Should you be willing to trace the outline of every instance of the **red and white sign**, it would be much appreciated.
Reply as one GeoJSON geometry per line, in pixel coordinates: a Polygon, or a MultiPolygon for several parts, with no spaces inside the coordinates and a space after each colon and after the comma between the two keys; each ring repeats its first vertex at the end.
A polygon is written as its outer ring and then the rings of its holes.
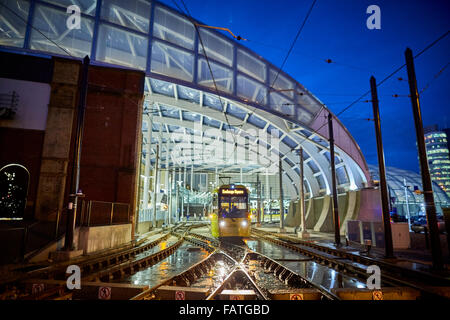
{"type": "Polygon", "coordinates": [[[185,300],[185,292],[183,291],[176,291],[175,294],[175,300],[185,300]]]}
{"type": "Polygon", "coordinates": [[[299,293],[295,293],[297,294],[290,294],[290,300],[304,300],[303,294],[299,293]]]}
{"type": "Polygon", "coordinates": [[[383,300],[383,295],[382,291],[374,291],[373,290],[372,295],[373,300],[383,300]]]}
{"type": "Polygon", "coordinates": [[[32,294],[35,295],[40,293],[44,291],[45,287],[46,286],[42,283],[38,283],[40,284],[32,284],[32,294]]]}
{"type": "Polygon", "coordinates": [[[103,300],[110,300],[111,298],[111,287],[99,287],[98,295],[98,299],[103,300]]]}

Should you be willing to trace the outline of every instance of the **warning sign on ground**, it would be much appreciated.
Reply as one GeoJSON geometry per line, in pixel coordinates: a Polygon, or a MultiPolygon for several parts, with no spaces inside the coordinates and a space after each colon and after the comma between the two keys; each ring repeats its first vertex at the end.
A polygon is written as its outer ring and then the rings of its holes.
{"type": "Polygon", "coordinates": [[[98,295],[98,299],[103,300],[110,300],[111,298],[111,287],[99,287],[98,295]]]}
{"type": "Polygon", "coordinates": [[[299,293],[294,293],[296,294],[290,294],[290,300],[304,300],[303,298],[303,294],[299,293]]]}
{"type": "Polygon", "coordinates": [[[374,291],[373,290],[372,295],[373,300],[383,300],[383,295],[382,291],[374,291]]]}
{"type": "Polygon", "coordinates": [[[185,292],[183,291],[176,291],[175,294],[175,300],[185,300],[185,292]]]}

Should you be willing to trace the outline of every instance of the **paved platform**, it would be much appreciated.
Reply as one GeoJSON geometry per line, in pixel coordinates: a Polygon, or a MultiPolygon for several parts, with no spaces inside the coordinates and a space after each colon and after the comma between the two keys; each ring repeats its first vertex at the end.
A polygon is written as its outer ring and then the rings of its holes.
{"type": "MultiPolygon", "coordinates": [[[[386,259],[384,256],[384,248],[371,248],[369,255],[366,255],[364,246],[357,243],[352,242],[347,245],[345,237],[341,235],[341,245],[338,249],[350,252],[353,254],[360,255],[414,270],[432,273],[437,273],[432,268],[432,261],[430,249],[426,249],[424,234],[419,234],[411,233],[411,249],[400,249],[394,250],[395,259],[386,259]]],[[[334,234],[307,230],[311,238],[303,240],[336,249],[334,242],[334,234]]],[[[441,235],[441,242],[444,264],[444,269],[441,275],[448,277],[450,276],[450,260],[447,242],[446,235],[441,235]]],[[[256,229],[264,231],[279,233],[279,224],[274,223],[270,224],[266,223],[256,229]]],[[[284,227],[285,231],[283,235],[295,238],[300,239],[294,231],[294,227],[284,227]]]]}

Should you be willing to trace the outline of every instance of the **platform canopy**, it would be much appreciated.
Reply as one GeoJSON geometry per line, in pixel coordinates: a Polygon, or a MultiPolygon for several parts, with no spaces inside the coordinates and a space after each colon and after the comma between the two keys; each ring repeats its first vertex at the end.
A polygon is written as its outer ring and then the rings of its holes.
{"type": "MultiPolygon", "coordinates": [[[[256,173],[278,172],[278,160],[281,156],[285,184],[292,198],[298,197],[299,172],[299,147],[303,148],[305,163],[304,173],[306,190],[312,196],[330,195],[331,185],[330,158],[326,117],[331,111],[300,83],[278,68],[225,33],[196,25],[205,25],[157,1],[135,0],[124,1],[114,0],[49,0],[45,1],[5,0],[5,4],[17,14],[0,6],[0,45],[3,49],[82,58],[88,54],[93,64],[125,67],[144,71],[147,75],[145,84],[146,94],[143,113],[143,159],[150,157],[149,162],[154,163],[157,142],[161,147],[161,165],[165,166],[190,165],[197,170],[208,171],[256,173]],[[81,11],[80,29],[67,28],[69,14],[66,8],[71,5],[77,5],[81,11]]],[[[367,165],[359,146],[337,117],[333,115],[336,156],[337,184],[340,192],[357,189],[371,184],[367,165]]]]}

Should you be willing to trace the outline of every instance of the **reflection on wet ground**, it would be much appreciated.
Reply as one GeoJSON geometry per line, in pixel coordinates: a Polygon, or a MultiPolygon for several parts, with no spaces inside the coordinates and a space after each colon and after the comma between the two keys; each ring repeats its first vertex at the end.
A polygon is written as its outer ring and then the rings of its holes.
{"type": "Polygon", "coordinates": [[[233,265],[229,264],[222,260],[218,260],[210,271],[206,274],[201,277],[190,286],[197,288],[210,288],[212,291],[221,285],[226,277],[230,274],[233,265]]]}
{"type": "MultiPolygon", "coordinates": [[[[117,282],[128,283],[136,285],[148,285],[149,287],[153,287],[166,280],[184,271],[191,266],[206,258],[209,253],[203,249],[195,250],[188,250],[194,247],[187,243],[183,243],[178,250],[177,250],[170,256],[156,264],[144,270],[138,272],[130,276],[125,277],[117,282]]],[[[161,243],[161,244],[151,249],[160,250],[162,245],[167,247],[171,245],[168,243],[165,244],[161,243]]]]}
{"type": "Polygon", "coordinates": [[[248,247],[252,250],[262,254],[276,261],[287,268],[293,271],[312,282],[323,287],[328,290],[335,288],[366,288],[366,284],[362,282],[344,275],[328,267],[324,266],[312,261],[307,257],[298,253],[296,253],[286,248],[269,243],[269,242],[251,238],[246,241],[248,247]]]}
{"type": "Polygon", "coordinates": [[[160,242],[159,244],[153,247],[146,251],[136,255],[134,260],[138,260],[144,258],[157,252],[165,249],[168,247],[172,246],[174,244],[179,240],[177,237],[171,236],[165,241],[160,242]]]}

